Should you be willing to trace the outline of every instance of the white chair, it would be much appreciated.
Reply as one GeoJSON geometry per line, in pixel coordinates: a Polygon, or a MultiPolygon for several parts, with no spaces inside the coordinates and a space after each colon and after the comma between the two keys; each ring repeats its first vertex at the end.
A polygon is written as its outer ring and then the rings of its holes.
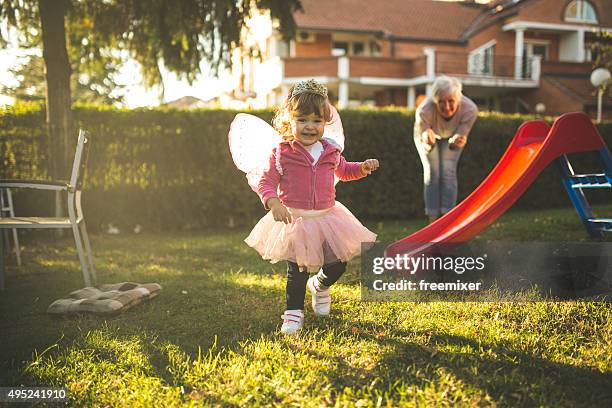
{"type": "MultiPolygon", "coordinates": [[[[0,217],[4,217],[6,216],[11,217],[15,217],[11,189],[7,188],[5,189],[0,189],[0,217]]],[[[12,232],[14,248],[15,253],[18,266],[21,266],[20,246],[18,236],[17,229],[13,227],[12,232]]],[[[8,237],[8,231],[4,231],[5,235],[3,237],[6,241],[6,248],[10,253],[10,243],[8,237]]]]}
{"type": "MultiPolygon", "coordinates": [[[[34,189],[67,192],[67,200],[68,217],[17,217],[13,216],[0,218],[0,229],[27,228],[25,229],[71,228],[73,233],[79,258],[81,265],[84,282],[86,286],[91,286],[96,283],[96,274],[94,266],[92,253],[81,206],[81,197],[83,181],[89,146],[89,141],[85,130],[79,130],[76,152],[69,182],[63,182],[27,180],[0,180],[0,189],[30,188],[34,189]]],[[[3,259],[0,259],[0,290],[4,289],[4,282],[3,259]]]]}

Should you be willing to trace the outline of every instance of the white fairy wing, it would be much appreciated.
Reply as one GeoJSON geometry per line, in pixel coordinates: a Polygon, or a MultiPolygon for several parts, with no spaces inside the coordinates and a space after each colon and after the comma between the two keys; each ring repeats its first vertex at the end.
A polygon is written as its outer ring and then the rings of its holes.
{"type": "Polygon", "coordinates": [[[331,140],[340,147],[342,152],[344,149],[344,143],[345,139],[343,131],[343,128],[340,116],[335,107],[330,104],[331,114],[332,117],[330,122],[326,124],[323,137],[331,140]]]}
{"type": "MultiPolygon", "coordinates": [[[[254,115],[239,113],[235,117],[231,124],[228,136],[230,151],[235,165],[246,174],[247,181],[251,188],[257,193],[260,179],[267,167],[272,150],[280,144],[282,139],[272,126],[254,115]]],[[[332,119],[325,126],[323,138],[339,146],[340,150],[344,150],[344,134],[341,119],[336,109],[330,104],[332,119]]]]}
{"type": "MultiPolygon", "coordinates": [[[[338,146],[341,152],[344,150],[344,144],[345,138],[344,136],[342,123],[339,114],[334,106],[330,104],[331,116],[332,116],[330,122],[326,124],[323,137],[327,139],[329,143],[330,142],[338,146]]],[[[340,181],[338,177],[334,175],[335,183],[336,184],[340,181]]]]}
{"type": "Polygon", "coordinates": [[[255,192],[257,192],[259,181],[265,170],[268,164],[269,158],[272,151],[282,140],[279,134],[275,131],[273,127],[260,118],[249,114],[238,113],[231,124],[228,136],[230,151],[235,165],[242,171],[246,173],[248,183],[255,192]]]}

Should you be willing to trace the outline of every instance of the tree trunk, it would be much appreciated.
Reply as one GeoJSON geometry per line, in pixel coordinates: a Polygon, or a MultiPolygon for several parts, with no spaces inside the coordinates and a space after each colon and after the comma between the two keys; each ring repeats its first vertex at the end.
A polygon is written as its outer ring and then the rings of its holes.
{"type": "MultiPolygon", "coordinates": [[[[66,34],[64,23],[64,17],[70,0],[38,0],[42,31],[43,57],[45,62],[46,88],[46,120],[48,135],[50,173],[54,180],[68,179],[71,160],[74,152],[70,153],[76,139],[73,135],[73,123],[71,107],[71,95],[70,84],[71,68],[67,53],[66,34]]],[[[63,212],[56,195],[56,213],[59,217],[63,212]]]]}

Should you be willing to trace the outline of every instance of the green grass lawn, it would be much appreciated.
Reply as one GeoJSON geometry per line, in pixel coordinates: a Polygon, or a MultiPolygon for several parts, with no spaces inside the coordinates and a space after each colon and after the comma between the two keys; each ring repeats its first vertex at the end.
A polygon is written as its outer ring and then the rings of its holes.
{"type": "MultiPolygon", "coordinates": [[[[113,319],[89,317],[53,320],[44,313],[50,303],[83,285],[73,243],[67,238],[57,242],[50,234],[31,234],[25,242],[24,266],[18,270],[9,264],[7,288],[0,296],[0,386],[62,386],[68,388],[74,406],[168,406],[189,405],[222,406],[455,406],[609,406],[612,401],[612,307],[606,302],[472,302],[375,303],[361,302],[358,280],[359,260],[351,261],[349,270],[332,292],[334,302],[331,317],[318,320],[308,309],[305,328],[299,336],[283,337],[279,332],[284,303],[284,265],[266,263],[243,242],[247,229],[200,233],[95,235],[92,239],[100,284],[127,281],[160,283],[163,287],[160,296],[113,319]]],[[[586,234],[572,208],[546,211],[507,213],[477,239],[528,241],[586,241],[586,234]]],[[[386,242],[422,228],[424,221],[386,221],[366,223],[386,242]]],[[[612,214],[612,205],[598,209],[604,214],[612,214]]]]}

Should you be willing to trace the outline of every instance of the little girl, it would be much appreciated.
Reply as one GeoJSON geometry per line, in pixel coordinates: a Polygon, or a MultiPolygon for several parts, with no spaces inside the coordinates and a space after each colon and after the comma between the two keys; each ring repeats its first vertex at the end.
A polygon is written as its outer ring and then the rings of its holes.
{"type": "Polygon", "coordinates": [[[331,106],[327,98],[327,88],[313,79],[296,84],[290,91],[285,103],[279,109],[274,120],[274,126],[284,140],[271,153],[268,164],[258,184],[258,193],[265,208],[271,210],[256,225],[245,242],[259,252],[263,258],[274,263],[280,260],[287,260],[286,308],[281,333],[293,334],[302,328],[304,317],[304,300],[307,286],[312,296],[312,305],[315,315],[324,316],[329,314],[331,301],[329,288],[339,279],[346,269],[346,263],[361,252],[361,244],[375,242],[376,235],[363,226],[345,206],[335,200],[335,176],[344,181],[357,180],[368,175],[379,167],[378,159],[369,159],[363,162],[347,162],[341,154],[341,148],[331,139],[323,138],[325,126],[331,119],[331,106]],[[317,273],[308,280],[308,272],[317,273]]]}

